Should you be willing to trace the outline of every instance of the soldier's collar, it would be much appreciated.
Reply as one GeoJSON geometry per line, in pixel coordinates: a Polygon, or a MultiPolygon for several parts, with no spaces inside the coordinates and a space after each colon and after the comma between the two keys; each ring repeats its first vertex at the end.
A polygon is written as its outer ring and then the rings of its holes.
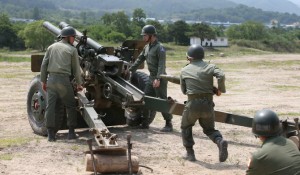
{"type": "Polygon", "coordinates": [[[157,44],[158,42],[156,39],[153,43],[149,43],[150,46],[153,46],[157,44]]]}

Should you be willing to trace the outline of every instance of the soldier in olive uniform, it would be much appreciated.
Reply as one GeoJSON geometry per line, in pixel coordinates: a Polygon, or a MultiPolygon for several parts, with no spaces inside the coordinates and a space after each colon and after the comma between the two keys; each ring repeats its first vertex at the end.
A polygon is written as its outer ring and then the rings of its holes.
{"type": "Polygon", "coordinates": [[[190,63],[181,70],[180,80],[182,93],[188,95],[188,100],[183,111],[181,124],[183,145],[186,149],[186,154],[184,158],[190,161],[196,161],[193,146],[195,144],[192,133],[192,128],[197,120],[203,129],[203,132],[215,143],[216,143],[219,149],[219,161],[223,162],[227,159],[228,155],[227,149],[228,145],[227,141],[223,140],[221,133],[215,129],[215,125],[214,121],[215,117],[214,108],[213,95],[215,92],[218,96],[226,92],[225,85],[225,75],[222,70],[217,67],[213,64],[208,63],[203,61],[204,57],[204,50],[202,46],[198,45],[193,45],[189,47],[187,54],[187,58],[190,63]],[[218,88],[213,87],[213,78],[216,77],[218,84],[218,88]]]}
{"type": "MultiPolygon", "coordinates": [[[[130,67],[129,71],[133,72],[136,71],[139,66],[146,60],[150,74],[149,79],[144,90],[145,94],[150,96],[157,97],[164,99],[167,99],[167,81],[160,78],[160,74],[166,74],[166,52],[164,48],[158,40],[156,35],[157,35],[156,28],[152,25],[145,25],[142,30],[141,35],[143,35],[143,40],[147,42],[147,44],[144,48],[133,65],[130,67]]],[[[163,117],[166,122],[165,126],[160,131],[166,132],[170,132],[173,130],[172,121],[172,115],[168,113],[162,113],[163,117]]],[[[149,116],[149,112],[144,112],[141,127],[147,129],[149,128],[149,121],[148,123],[149,116]]]]}
{"type": "Polygon", "coordinates": [[[253,153],[248,165],[248,169],[246,172],[247,175],[264,175],[268,174],[285,175],[300,175],[300,154],[299,150],[294,142],[284,137],[280,136],[281,128],[280,122],[278,117],[276,113],[271,110],[267,109],[262,110],[257,112],[253,118],[252,131],[256,137],[258,137],[262,141],[262,145],[260,149],[253,153]]]}
{"type": "Polygon", "coordinates": [[[68,119],[67,123],[69,128],[68,139],[76,139],[75,128],[77,124],[77,116],[76,107],[77,107],[74,95],[74,91],[72,85],[70,81],[70,76],[73,74],[77,83],[77,90],[81,90],[83,89],[80,69],[78,53],[76,48],[72,46],[76,33],[76,31],[71,27],[66,27],[61,30],[61,34],[60,36],[62,39],[48,47],[42,62],[41,69],[41,78],[42,86],[43,90],[47,91],[47,104],[45,116],[46,120],[46,124],[48,135],[48,141],[52,142],[56,140],[55,135],[56,134],[55,127],[55,107],[57,99],[61,100],[66,107],[68,119]]]}

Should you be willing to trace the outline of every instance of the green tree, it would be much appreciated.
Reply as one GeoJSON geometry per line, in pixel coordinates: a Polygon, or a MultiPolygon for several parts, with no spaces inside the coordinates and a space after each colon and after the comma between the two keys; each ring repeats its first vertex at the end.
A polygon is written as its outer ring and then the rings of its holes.
{"type": "Polygon", "coordinates": [[[126,37],[129,37],[131,34],[132,33],[130,29],[130,22],[129,18],[125,13],[124,11],[121,11],[113,14],[114,18],[114,20],[113,24],[115,27],[117,32],[125,34],[126,37]]]}
{"type": "Polygon", "coordinates": [[[216,36],[220,37],[224,37],[225,35],[225,28],[226,30],[225,26],[221,25],[220,26],[212,27],[216,35],[216,36]]]}
{"type": "Polygon", "coordinates": [[[208,24],[204,23],[196,23],[191,26],[191,33],[190,31],[189,36],[193,36],[198,37],[201,39],[201,44],[204,39],[215,39],[216,35],[214,31],[208,24]]]}
{"type": "Polygon", "coordinates": [[[0,17],[0,48],[5,47],[7,47],[11,49],[15,47],[14,46],[15,43],[18,39],[16,32],[15,32],[11,23],[9,20],[8,16],[4,14],[1,14],[0,17]]]}
{"type": "Polygon", "coordinates": [[[187,35],[187,34],[190,30],[188,24],[184,21],[181,20],[177,21],[173,24],[169,24],[168,28],[168,32],[173,38],[175,42],[175,44],[182,45],[188,45],[189,43],[189,39],[187,35]]]}
{"type": "Polygon", "coordinates": [[[244,23],[243,23],[240,25],[235,25],[231,26],[227,29],[226,34],[230,39],[238,39],[255,40],[261,40],[266,38],[267,36],[268,38],[268,33],[266,28],[263,24],[258,22],[249,21],[244,23]]]}
{"type": "Polygon", "coordinates": [[[108,13],[104,14],[101,19],[101,20],[105,26],[111,26],[114,31],[125,34],[126,38],[127,37],[131,36],[132,32],[130,28],[131,24],[131,23],[128,16],[126,15],[124,11],[118,11],[120,12],[110,14],[108,13]]]}
{"type": "Polygon", "coordinates": [[[125,41],[126,37],[123,33],[115,32],[114,31],[110,33],[107,35],[108,40],[110,41],[117,42],[121,42],[125,41]]]}
{"type": "Polygon", "coordinates": [[[20,36],[24,39],[25,43],[25,46],[28,48],[37,49],[41,51],[45,51],[46,48],[54,41],[54,37],[47,31],[46,31],[42,25],[43,23],[43,21],[40,21],[42,20],[27,24],[27,25],[23,30],[19,32],[19,36],[20,36]]]}
{"type": "Polygon", "coordinates": [[[144,22],[146,18],[146,14],[144,13],[143,9],[139,8],[135,9],[134,9],[132,17],[133,24],[139,26],[139,27],[143,27],[145,24],[145,22],[144,22]]]}
{"type": "Polygon", "coordinates": [[[89,37],[96,41],[99,41],[101,43],[100,41],[102,40],[106,41],[110,41],[109,40],[107,36],[114,30],[109,26],[107,26],[99,24],[94,24],[96,25],[90,25],[86,28],[88,32],[87,35],[89,37]]]}
{"type": "Polygon", "coordinates": [[[113,15],[109,13],[105,13],[101,18],[101,22],[102,21],[104,25],[112,25],[112,24],[114,20],[114,19],[113,15]]]}

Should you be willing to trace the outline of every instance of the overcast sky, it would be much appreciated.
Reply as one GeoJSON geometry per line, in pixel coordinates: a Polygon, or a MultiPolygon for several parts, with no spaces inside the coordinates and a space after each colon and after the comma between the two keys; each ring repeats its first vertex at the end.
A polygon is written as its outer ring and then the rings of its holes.
{"type": "Polygon", "coordinates": [[[299,7],[300,5],[300,0],[288,0],[298,5],[299,7]]]}

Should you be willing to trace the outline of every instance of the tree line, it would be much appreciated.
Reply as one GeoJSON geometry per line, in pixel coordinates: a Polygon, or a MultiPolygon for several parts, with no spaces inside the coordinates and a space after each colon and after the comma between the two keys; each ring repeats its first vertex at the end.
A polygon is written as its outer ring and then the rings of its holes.
{"type": "MultiPolygon", "coordinates": [[[[262,22],[248,21],[238,25],[233,25],[227,28],[223,26],[212,26],[207,23],[200,23],[188,24],[186,21],[180,20],[173,23],[163,23],[153,20],[149,20],[145,21],[146,15],[143,9],[138,8],[133,11],[132,16],[128,16],[124,11],[120,11],[112,13],[107,13],[102,16],[99,22],[90,24],[87,24],[87,15],[82,12],[82,20],[67,20],[65,21],[80,31],[87,30],[89,37],[99,42],[111,42],[120,43],[128,39],[141,39],[140,33],[143,26],[147,24],[153,25],[156,27],[159,39],[162,43],[173,43],[177,45],[189,45],[189,37],[198,37],[202,39],[214,39],[217,37],[228,37],[230,44],[236,44],[242,46],[255,48],[265,50],[285,52],[295,52],[300,50],[300,46],[299,42],[300,36],[300,28],[283,28],[275,24],[272,28],[267,28],[262,22]]],[[[43,19],[30,23],[11,22],[6,14],[0,14],[0,48],[6,47],[12,50],[31,49],[37,49],[43,51],[54,41],[54,37],[42,27],[43,19]]],[[[35,15],[39,15],[37,11],[35,15]]]]}

